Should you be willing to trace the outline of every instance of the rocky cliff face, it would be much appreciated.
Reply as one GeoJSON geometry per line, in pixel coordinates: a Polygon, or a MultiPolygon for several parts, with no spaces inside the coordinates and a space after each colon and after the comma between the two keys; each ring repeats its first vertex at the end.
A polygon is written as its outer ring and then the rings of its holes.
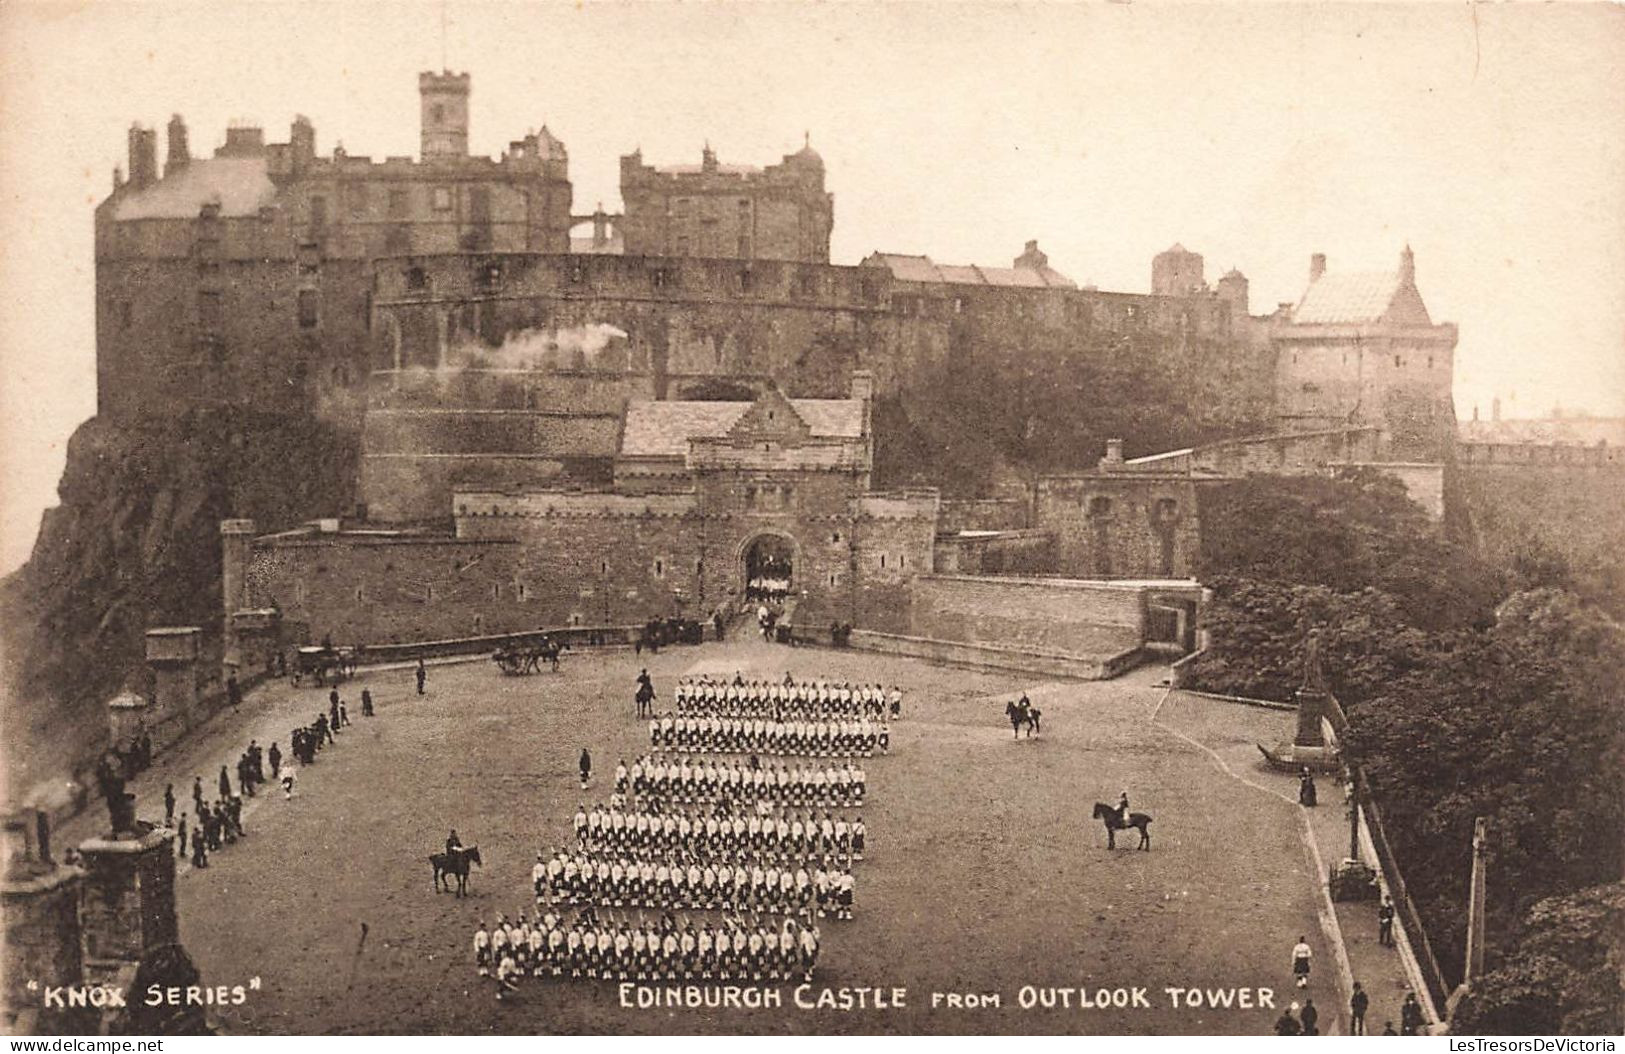
{"type": "Polygon", "coordinates": [[[358,452],[356,437],[310,419],[229,411],[198,411],[170,421],[123,424],[96,417],[79,427],[71,441],[57,507],[46,512],[30,561],[0,583],[0,625],[4,626],[3,680],[7,747],[7,791],[15,796],[46,776],[72,769],[102,746],[105,726],[102,705],[121,685],[143,685],[143,632],[152,625],[198,625],[217,647],[220,627],[220,519],[250,516],[266,531],[351,509],[358,452]]]}

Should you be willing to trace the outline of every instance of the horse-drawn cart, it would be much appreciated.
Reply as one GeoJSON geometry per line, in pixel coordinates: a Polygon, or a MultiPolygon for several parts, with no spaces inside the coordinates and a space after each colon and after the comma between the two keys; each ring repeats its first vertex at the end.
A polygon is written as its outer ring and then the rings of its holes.
{"type": "Polygon", "coordinates": [[[353,676],[357,665],[359,649],[351,647],[308,646],[297,648],[291,682],[296,686],[302,685],[307,678],[312,680],[316,686],[336,685],[353,676]]]}
{"type": "Polygon", "coordinates": [[[503,645],[492,654],[492,659],[504,675],[522,675],[539,672],[544,662],[557,672],[560,653],[568,648],[568,644],[556,640],[544,634],[541,638],[514,641],[503,645]]]}

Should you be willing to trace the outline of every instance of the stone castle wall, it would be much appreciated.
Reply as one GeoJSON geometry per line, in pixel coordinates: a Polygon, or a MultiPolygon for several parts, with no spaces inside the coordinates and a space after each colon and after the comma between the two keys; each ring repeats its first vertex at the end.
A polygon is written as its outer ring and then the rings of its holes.
{"type": "Polygon", "coordinates": [[[1145,591],[1139,587],[1062,579],[936,575],[918,578],[914,584],[909,626],[903,633],[921,638],[1082,657],[1112,656],[1139,646],[1143,639],[1145,623],[1145,591]]]}

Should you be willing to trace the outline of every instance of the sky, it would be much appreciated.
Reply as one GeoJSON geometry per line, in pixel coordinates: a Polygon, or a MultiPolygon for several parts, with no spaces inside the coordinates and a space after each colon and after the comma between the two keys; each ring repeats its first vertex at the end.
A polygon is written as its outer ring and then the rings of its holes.
{"type": "Polygon", "coordinates": [[[1205,256],[1209,281],[1235,266],[1249,276],[1255,314],[1302,295],[1311,252],[1325,252],[1331,269],[1392,269],[1407,242],[1415,251],[1419,285],[1435,320],[1460,324],[1455,390],[1459,417],[1499,396],[1508,417],[1566,409],[1625,416],[1625,70],[1625,10],[1602,5],[1261,5],[837,3],[207,4],[47,3],[25,0],[0,4],[0,290],[0,573],[26,560],[43,509],[54,502],[68,437],[95,409],[92,207],[107,194],[132,120],[161,128],[173,112],[185,116],[195,157],[212,152],[233,119],[260,123],[279,142],[295,113],[312,118],[322,154],[341,142],[352,156],[417,153],[416,73],[443,66],[472,73],[471,150],[489,155],[543,122],[568,145],[577,213],[618,208],[618,157],[640,146],[648,163],[696,163],[707,140],[725,163],[771,164],[809,138],[824,159],[835,201],[834,262],[852,264],[873,250],[926,253],[939,262],[1007,265],[1033,237],[1063,274],[1107,290],[1149,291],[1151,256],[1177,241],[1205,256]]]}

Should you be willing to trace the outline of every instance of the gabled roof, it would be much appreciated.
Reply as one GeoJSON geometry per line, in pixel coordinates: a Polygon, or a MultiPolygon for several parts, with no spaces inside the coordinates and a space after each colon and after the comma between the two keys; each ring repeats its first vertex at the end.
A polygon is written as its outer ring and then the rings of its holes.
{"type": "Polygon", "coordinates": [[[1077,289],[1075,283],[1062,274],[1047,266],[1039,269],[1006,267],[938,265],[925,255],[887,253],[875,251],[864,263],[886,267],[898,281],[1010,287],[1077,289]]]}
{"type": "MultiPolygon", "coordinates": [[[[633,401],[628,405],[619,454],[624,457],[684,457],[687,453],[689,439],[725,437],[756,403],[741,401],[633,401]]],[[[862,437],[863,405],[862,400],[823,400],[793,399],[788,401],[814,438],[858,438],[862,437]]]]}
{"type": "Polygon", "coordinates": [[[194,159],[181,168],[171,170],[160,180],[140,190],[128,190],[115,207],[115,220],[131,220],[156,218],[195,219],[206,203],[219,203],[221,217],[254,216],[275,201],[276,188],[268,176],[266,160],[262,157],[194,159]]]}
{"type": "Polygon", "coordinates": [[[1432,324],[1418,292],[1396,272],[1328,272],[1313,280],[1292,313],[1293,322],[1303,324],[1342,324],[1387,321],[1426,325],[1432,324]]]}

